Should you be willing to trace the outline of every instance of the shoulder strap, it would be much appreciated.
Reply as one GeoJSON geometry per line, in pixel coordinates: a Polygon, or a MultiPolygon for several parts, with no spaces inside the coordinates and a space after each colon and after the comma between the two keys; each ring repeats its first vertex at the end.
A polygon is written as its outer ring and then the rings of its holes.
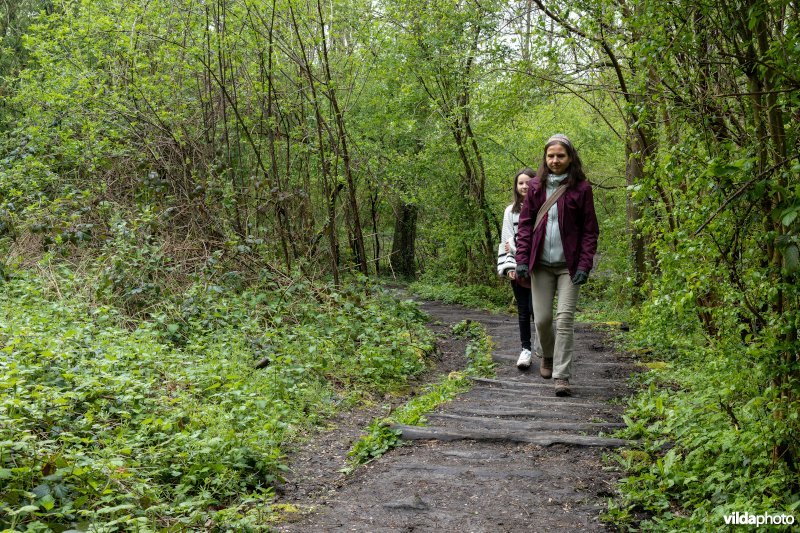
{"type": "Polygon", "coordinates": [[[554,191],[541,207],[537,214],[534,226],[533,227],[535,231],[538,227],[540,223],[546,214],[550,209],[555,202],[563,195],[567,188],[567,184],[562,184],[554,191]]]}

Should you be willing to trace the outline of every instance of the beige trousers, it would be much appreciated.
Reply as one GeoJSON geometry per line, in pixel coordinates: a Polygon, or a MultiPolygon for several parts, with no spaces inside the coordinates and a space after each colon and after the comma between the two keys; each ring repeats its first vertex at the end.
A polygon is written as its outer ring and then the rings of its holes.
{"type": "Polygon", "coordinates": [[[574,338],[574,319],[579,291],[579,286],[573,285],[567,267],[554,267],[534,266],[531,276],[531,286],[535,328],[541,344],[543,358],[553,358],[553,379],[569,379],[571,375],[571,368],[574,338]],[[558,296],[554,328],[553,306],[556,295],[558,296]]]}

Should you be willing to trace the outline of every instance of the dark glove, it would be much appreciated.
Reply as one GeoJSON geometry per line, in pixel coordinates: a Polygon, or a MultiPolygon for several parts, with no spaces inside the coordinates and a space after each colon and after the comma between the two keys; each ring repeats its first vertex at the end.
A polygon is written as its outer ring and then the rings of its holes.
{"type": "Polygon", "coordinates": [[[527,264],[517,264],[516,267],[516,275],[518,279],[522,279],[530,277],[529,276],[529,269],[527,264]]]}
{"type": "Polygon", "coordinates": [[[588,280],[589,275],[586,271],[578,270],[572,278],[572,283],[577,286],[585,284],[588,280]]]}

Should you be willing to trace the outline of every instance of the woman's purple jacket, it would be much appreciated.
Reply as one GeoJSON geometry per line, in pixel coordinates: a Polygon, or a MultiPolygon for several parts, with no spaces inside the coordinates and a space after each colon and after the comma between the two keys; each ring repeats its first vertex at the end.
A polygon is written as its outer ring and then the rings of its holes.
{"type": "MultiPolygon", "coordinates": [[[[592,189],[588,181],[584,180],[569,188],[556,202],[558,207],[558,222],[565,257],[570,276],[574,276],[577,271],[581,270],[588,273],[592,269],[594,256],[596,252],[599,233],[599,228],[594,207],[592,189]]],[[[539,209],[546,200],[546,188],[538,177],[533,180],[521,208],[518,226],[516,260],[517,264],[527,264],[531,270],[536,263],[543,247],[547,215],[534,232],[532,227],[539,209]]]]}

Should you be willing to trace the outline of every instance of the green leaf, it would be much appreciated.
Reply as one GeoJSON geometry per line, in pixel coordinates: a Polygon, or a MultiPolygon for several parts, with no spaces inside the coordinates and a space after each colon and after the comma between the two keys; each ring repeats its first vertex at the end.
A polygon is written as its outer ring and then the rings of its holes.
{"type": "Polygon", "coordinates": [[[124,510],[134,509],[136,507],[131,504],[124,504],[110,507],[103,507],[96,512],[99,514],[108,514],[115,513],[119,511],[124,510]]]}
{"type": "Polygon", "coordinates": [[[791,243],[783,252],[786,270],[789,274],[793,274],[800,270],[800,251],[797,244],[791,243]]]}
{"type": "Polygon", "coordinates": [[[50,488],[47,484],[42,484],[32,489],[31,492],[39,498],[43,498],[51,493],[50,488]]]}
{"type": "Polygon", "coordinates": [[[47,511],[49,511],[53,509],[55,505],[55,501],[52,495],[48,494],[43,498],[39,500],[39,504],[47,511]]]}

